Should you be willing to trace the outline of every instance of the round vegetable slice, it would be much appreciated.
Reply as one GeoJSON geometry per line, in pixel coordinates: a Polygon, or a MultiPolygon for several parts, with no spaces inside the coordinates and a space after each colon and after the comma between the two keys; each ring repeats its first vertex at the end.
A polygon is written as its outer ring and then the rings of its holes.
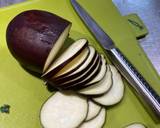
{"type": "Polygon", "coordinates": [[[59,86],[63,86],[64,87],[63,89],[77,90],[80,89],[85,88],[87,83],[88,83],[92,80],[98,75],[99,75],[99,74],[103,68],[101,67],[104,67],[106,62],[105,58],[103,56],[102,54],[100,58],[100,63],[96,66],[97,67],[91,70],[93,70],[92,72],[90,71],[86,74],[81,77],[82,78],[75,81],[67,83],[65,83],[59,86]]]}
{"type": "Polygon", "coordinates": [[[71,72],[66,73],[68,74],[61,75],[57,77],[55,76],[57,75],[53,76],[55,82],[56,81],[61,81],[61,80],[65,81],[66,80],[76,78],[74,77],[81,75],[79,74],[83,74],[88,68],[89,70],[89,66],[90,68],[91,66],[95,60],[97,56],[97,52],[95,50],[92,46],[89,46],[89,52],[90,50],[89,54],[84,62],[85,63],[83,63],[77,68],[75,68],[75,70],[71,72]]]}
{"type": "Polygon", "coordinates": [[[108,91],[111,87],[112,85],[112,74],[109,66],[107,66],[107,71],[103,79],[99,82],[90,86],[85,88],[78,91],[80,94],[89,95],[101,95],[108,91]]]}
{"type": "Polygon", "coordinates": [[[112,74],[113,84],[109,91],[107,92],[103,95],[95,98],[91,98],[96,102],[99,103],[99,104],[107,106],[116,104],[116,103],[120,102],[123,97],[124,91],[124,86],[123,82],[121,78],[121,75],[120,75],[115,67],[110,65],[110,67],[112,74]]]}
{"type": "Polygon", "coordinates": [[[97,116],[98,117],[96,117],[93,119],[85,122],[78,128],[102,128],[102,126],[103,126],[105,122],[106,114],[105,108],[102,108],[100,112],[97,116]]]}
{"type": "Polygon", "coordinates": [[[65,93],[57,92],[54,95],[49,98],[43,106],[41,110],[40,116],[41,122],[44,128],[73,128],[77,127],[85,120],[88,110],[88,108],[87,99],[78,95],[76,95],[70,92],[65,93]]]}
{"type": "Polygon", "coordinates": [[[46,70],[46,72],[41,76],[44,78],[50,78],[54,76],[58,71],[60,71],[63,66],[67,64],[71,61],[78,55],[81,53],[84,48],[88,47],[88,41],[85,39],[80,39],[76,41],[71,45],[56,59],[50,66],[48,70],[46,70]]]}
{"type": "Polygon", "coordinates": [[[130,124],[125,127],[126,128],[147,128],[144,124],[140,123],[132,123],[134,124],[130,124]]]}
{"type": "Polygon", "coordinates": [[[89,55],[90,53],[90,48],[87,47],[77,56],[69,63],[63,67],[62,68],[60,71],[53,76],[54,79],[64,76],[65,76],[73,72],[81,66],[85,61],[89,55]]]}
{"type": "Polygon", "coordinates": [[[88,113],[86,118],[85,121],[87,121],[91,120],[97,116],[101,110],[102,107],[99,105],[90,100],[88,100],[88,105],[89,109],[88,107],[88,113]]]}
{"type": "MultiPolygon", "coordinates": [[[[102,66],[100,71],[97,76],[86,84],[86,86],[88,86],[96,83],[102,80],[105,75],[107,69],[105,64],[102,64],[102,66]]],[[[103,55],[101,55],[102,57],[101,59],[102,59],[103,62],[103,58],[105,60],[105,59],[103,55]]],[[[106,62],[106,61],[105,61],[106,62]]]]}
{"type": "Polygon", "coordinates": [[[85,70],[81,70],[80,72],[76,73],[75,72],[81,68],[81,65],[79,69],[78,67],[78,69],[67,76],[60,79],[56,80],[53,79],[53,82],[57,84],[62,84],[75,81],[79,81],[80,79],[80,81],[87,77],[91,72],[93,72],[99,63],[100,62],[100,58],[99,54],[96,54],[95,61],[94,59],[93,63],[89,64],[85,70]]]}
{"type": "Polygon", "coordinates": [[[57,86],[64,89],[73,89],[74,86],[75,88],[75,90],[78,86],[82,87],[85,83],[87,83],[91,80],[97,75],[101,68],[102,63],[103,63],[100,58],[99,56],[98,60],[99,61],[97,61],[85,72],[79,76],[74,79],[69,80],[66,82],[58,83],[56,84],[60,84],[57,86]]]}
{"type": "Polygon", "coordinates": [[[90,48],[90,53],[91,53],[85,62],[82,66],[72,73],[68,75],[68,78],[72,78],[72,76],[77,76],[81,74],[82,74],[92,66],[96,61],[99,55],[98,54],[92,46],[90,46],[91,50],[90,48]]]}

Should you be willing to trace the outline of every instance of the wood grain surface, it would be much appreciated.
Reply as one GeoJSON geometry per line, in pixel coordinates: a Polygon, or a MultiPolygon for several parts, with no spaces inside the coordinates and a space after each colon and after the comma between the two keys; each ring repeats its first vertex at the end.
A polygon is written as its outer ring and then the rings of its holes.
{"type": "MultiPolygon", "coordinates": [[[[160,76],[160,4],[159,0],[112,0],[120,11],[122,15],[125,15],[131,13],[137,13],[143,21],[147,27],[149,31],[149,35],[148,35],[144,38],[140,40],[139,41],[142,47],[150,60],[154,66],[160,76]]],[[[24,0],[0,0],[0,7],[8,6],[9,5],[19,2],[26,1],[24,0]]]]}

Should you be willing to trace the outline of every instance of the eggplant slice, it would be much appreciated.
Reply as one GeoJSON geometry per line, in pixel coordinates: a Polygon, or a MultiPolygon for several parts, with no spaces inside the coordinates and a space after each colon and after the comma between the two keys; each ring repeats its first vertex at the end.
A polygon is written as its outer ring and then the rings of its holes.
{"type": "Polygon", "coordinates": [[[76,84],[81,83],[79,82],[85,81],[89,79],[94,75],[96,75],[96,74],[100,69],[102,61],[101,60],[99,54],[98,56],[90,68],[85,71],[84,73],[79,76],[76,76],[74,79],[74,76],[71,80],[71,77],[68,81],[68,79],[66,80],[62,80],[57,83],[58,82],[52,81],[58,85],[58,87],[66,88],[70,88],[70,87],[75,85],[76,84]]]}
{"type": "Polygon", "coordinates": [[[96,67],[100,60],[99,54],[95,53],[94,60],[92,59],[94,61],[89,61],[93,63],[87,64],[89,63],[85,63],[83,64],[78,68],[76,69],[78,70],[76,70],[70,74],[69,74],[66,76],[59,79],[50,78],[52,79],[50,80],[57,84],[63,84],[68,82],[71,81],[77,80],[81,78],[82,79],[86,77],[86,75],[87,75],[93,71],[96,67]],[[85,67],[84,64],[86,64],[86,67],[86,68],[81,68],[84,67],[85,67]]]}
{"type": "Polygon", "coordinates": [[[57,73],[53,76],[53,79],[56,79],[63,76],[63,77],[68,75],[69,74],[73,72],[77,69],[85,62],[88,57],[90,53],[90,48],[86,47],[83,51],[70,62],[66,65],[57,73]]]}
{"type": "Polygon", "coordinates": [[[96,117],[91,120],[85,122],[78,128],[102,128],[105,122],[106,117],[106,113],[105,108],[102,108],[100,112],[96,117]]]}
{"type": "Polygon", "coordinates": [[[112,86],[112,81],[113,83],[112,78],[112,73],[109,66],[107,66],[107,70],[103,79],[99,82],[83,89],[79,90],[78,93],[85,95],[101,95],[107,92],[108,90],[109,92],[109,90],[112,86]]]}
{"type": "Polygon", "coordinates": [[[97,104],[90,100],[88,100],[88,112],[87,116],[85,120],[86,121],[92,120],[94,118],[99,114],[102,108],[101,106],[97,104]]]}
{"type": "Polygon", "coordinates": [[[54,95],[49,98],[43,106],[41,110],[40,116],[41,124],[42,124],[44,128],[75,128],[79,126],[85,119],[88,111],[88,108],[87,99],[78,95],[76,95],[71,92],[66,93],[56,92],[54,95]]]}
{"type": "Polygon", "coordinates": [[[94,68],[94,70],[88,72],[86,76],[85,74],[85,78],[84,75],[82,78],[84,79],[80,79],[76,81],[71,82],[73,83],[63,84],[63,86],[64,88],[62,89],[69,89],[73,90],[71,89],[76,90],[81,88],[85,88],[85,85],[96,77],[99,73],[100,72],[101,72],[103,66],[105,66],[106,61],[101,55],[100,59],[100,63],[95,67],[97,68],[94,68]]]}
{"type": "MultiPolygon", "coordinates": [[[[101,81],[104,77],[106,73],[107,69],[106,65],[104,64],[103,63],[100,71],[96,77],[86,84],[86,86],[92,85],[96,83],[101,81]]],[[[101,55],[103,60],[104,59],[106,59],[102,56],[104,55],[101,55]]],[[[105,62],[106,62],[106,61],[105,60],[105,62]]]]}
{"type": "Polygon", "coordinates": [[[81,53],[84,48],[88,47],[88,41],[85,39],[80,39],[76,41],[68,48],[50,65],[50,68],[42,75],[42,79],[43,77],[44,79],[53,77],[56,73],[62,69],[62,67],[63,67],[71,61],[78,55],[81,53]]]}
{"type": "Polygon", "coordinates": [[[98,97],[92,98],[93,100],[94,101],[102,105],[107,106],[113,105],[121,101],[123,97],[124,93],[124,86],[121,76],[118,72],[116,68],[115,67],[110,65],[110,67],[112,74],[113,84],[109,91],[104,94],[103,95],[98,97]]]}
{"type": "Polygon", "coordinates": [[[71,26],[70,24],[69,26],[65,28],[65,29],[62,33],[58,39],[55,43],[55,44],[52,48],[45,62],[43,69],[43,73],[45,73],[49,67],[50,65],[54,60],[57,54],[62,47],[63,43],[64,44],[70,30],[71,26]]]}

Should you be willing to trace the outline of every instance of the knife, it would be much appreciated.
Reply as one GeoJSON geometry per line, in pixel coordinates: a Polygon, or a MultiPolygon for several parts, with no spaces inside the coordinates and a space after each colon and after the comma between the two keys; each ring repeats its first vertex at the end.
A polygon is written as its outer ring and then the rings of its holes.
{"type": "Polygon", "coordinates": [[[129,61],[117,47],[115,46],[113,41],[103,30],[96,22],[84,9],[76,0],[71,0],[71,3],[73,7],[82,20],[86,25],[91,32],[97,40],[103,47],[107,51],[108,55],[108,56],[111,61],[117,68],[134,89],[136,93],[140,100],[144,104],[145,108],[149,109],[149,111],[151,115],[160,119],[160,97],[158,94],[149,84],[144,78],[138,71],[129,61]]]}

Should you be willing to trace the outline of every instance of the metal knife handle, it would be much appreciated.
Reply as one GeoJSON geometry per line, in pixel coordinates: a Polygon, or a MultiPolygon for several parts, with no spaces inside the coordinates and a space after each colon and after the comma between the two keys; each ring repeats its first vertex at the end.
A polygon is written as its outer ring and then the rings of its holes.
{"type": "Polygon", "coordinates": [[[143,77],[136,69],[127,59],[122,53],[119,49],[115,48],[110,49],[112,50],[107,50],[111,58],[111,60],[113,63],[119,70],[122,74],[128,81],[136,91],[137,94],[138,92],[138,95],[141,101],[144,103],[145,107],[146,107],[147,104],[147,108],[151,110],[156,116],[157,117],[160,119],[160,97],[156,92],[143,77]]]}

